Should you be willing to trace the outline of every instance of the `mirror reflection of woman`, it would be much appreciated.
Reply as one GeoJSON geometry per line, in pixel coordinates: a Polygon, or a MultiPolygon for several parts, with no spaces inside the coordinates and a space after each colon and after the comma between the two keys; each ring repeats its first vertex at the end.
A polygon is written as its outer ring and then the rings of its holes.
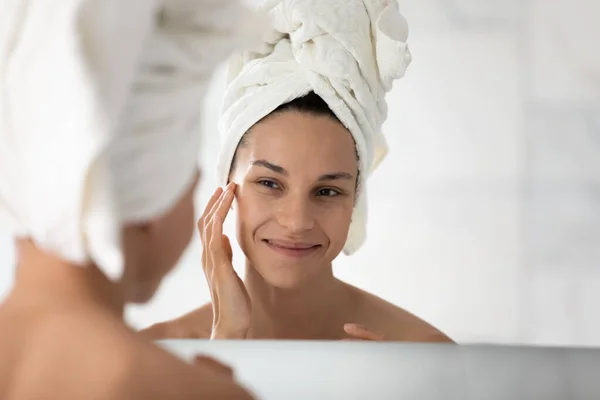
{"type": "Polygon", "coordinates": [[[411,58],[406,42],[408,31],[406,23],[393,1],[353,0],[283,1],[269,5],[276,30],[260,51],[244,53],[230,62],[230,76],[221,123],[223,139],[218,169],[223,186],[215,191],[198,223],[203,249],[202,264],[210,289],[212,302],[174,320],[156,324],[142,331],[151,338],[160,338],[374,340],[433,342],[452,342],[442,332],[409,312],[336,278],[331,266],[342,250],[351,255],[365,239],[365,202],[368,175],[387,153],[387,147],[380,133],[388,111],[384,98],[394,79],[403,76],[411,58]],[[245,257],[245,279],[241,279],[233,269],[231,243],[223,233],[223,223],[232,209],[237,213],[236,239],[245,257]]]}

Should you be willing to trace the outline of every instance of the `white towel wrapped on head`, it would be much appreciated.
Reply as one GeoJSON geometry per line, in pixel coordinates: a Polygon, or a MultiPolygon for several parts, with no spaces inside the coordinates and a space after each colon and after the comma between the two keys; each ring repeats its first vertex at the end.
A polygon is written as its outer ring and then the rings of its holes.
{"type": "Polygon", "coordinates": [[[380,129],[387,116],[386,93],[391,89],[393,80],[402,77],[411,61],[411,55],[407,45],[408,25],[394,0],[258,0],[246,2],[270,16],[274,29],[265,39],[262,48],[238,53],[230,60],[223,112],[220,123],[222,144],[218,167],[218,178],[221,185],[227,182],[232,159],[240,139],[248,129],[279,106],[313,91],[322,98],[351,133],[357,146],[361,175],[359,194],[344,252],[349,255],[359,249],[366,237],[366,179],[386,155],[387,146],[380,129]]]}
{"type": "Polygon", "coordinates": [[[36,0],[4,2],[0,16],[0,220],[18,236],[29,237],[39,246],[77,264],[93,261],[112,279],[120,278],[123,268],[119,231],[124,223],[146,221],[165,213],[174,206],[191,183],[196,172],[199,140],[198,120],[205,91],[214,67],[228,56],[234,48],[254,42],[259,34],[255,20],[236,0],[68,0],[57,2],[36,0]]]}

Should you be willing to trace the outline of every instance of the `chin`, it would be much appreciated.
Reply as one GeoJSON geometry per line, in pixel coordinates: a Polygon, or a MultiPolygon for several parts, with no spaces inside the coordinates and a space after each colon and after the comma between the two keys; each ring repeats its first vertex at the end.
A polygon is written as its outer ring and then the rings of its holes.
{"type": "Polygon", "coordinates": [[[290,290],[301,287],[307,280],[307,273],[300,273],[295,271],[291,271],[289,267],[283,266],[275,266],[271,264],[271,266],[264,268],[257,268],[259,273],[269,286],[280,289],[286,290],[290,290]]]}
{"type": "Polygon", "coordinates": [[[301,287],[314,276],[318,274],[320,267],[324,262],[317,257],[311,257],[305,260],[283,257],[276,255],[261,254],[257,261],[251,263],[261,276],[270,286],[281,289],[293,289],[301,287]]]}

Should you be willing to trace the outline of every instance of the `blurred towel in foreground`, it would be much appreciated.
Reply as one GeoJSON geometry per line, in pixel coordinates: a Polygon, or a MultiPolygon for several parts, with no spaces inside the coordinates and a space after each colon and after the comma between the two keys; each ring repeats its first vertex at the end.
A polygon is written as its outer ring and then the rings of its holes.
{"type": "Polygon", "coordinates": [[[111,279],[119,279],[123,269],[119,230],[123,224],[141,221],[167,212],[191,184],[196,173],[199,140],[198,123],[202,99],[213,69],[236,47],[242,47],[257,39],[259,19],[245,11],[237,1],[217,0],[200,1],[188,0],[64,0],[60,2],[1,0],[0,10],[0,221],[8,224],[16,236],[32,238],[36,245],[80,265],[93,260],[111,279]]]}

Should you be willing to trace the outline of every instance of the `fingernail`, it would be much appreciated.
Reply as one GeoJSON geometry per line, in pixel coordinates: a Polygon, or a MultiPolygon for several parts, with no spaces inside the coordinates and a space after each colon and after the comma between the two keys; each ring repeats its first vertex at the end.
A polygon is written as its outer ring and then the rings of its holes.
{"type": "Polygon", "coordinates": [[[358,324],[352,323],[348,323],[344,325],[345,330],[346,329],[354,329],[365,330],[367,329],[363,326],[358,324]]]}

